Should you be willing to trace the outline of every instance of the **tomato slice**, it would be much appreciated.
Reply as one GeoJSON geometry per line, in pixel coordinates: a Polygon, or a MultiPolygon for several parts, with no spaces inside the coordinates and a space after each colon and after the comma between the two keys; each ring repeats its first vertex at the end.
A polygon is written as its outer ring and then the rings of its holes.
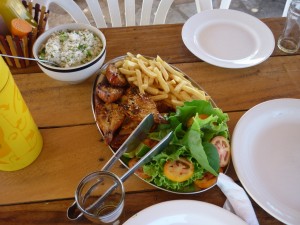
{"type": "Polygon", "coordinates": [[[147,138],[145,139],[144,139],[143,143],[151,148],[155,146],[155,145],[159,142],[154,140],[147,138]]]}
{"type": "MultiPolygon", "coordinates": [[[[194,184],[201,189],[205,189],[210,187],[216,183],[217,181],[217,177],[212,174],[208,172],[207,171],[202,179],[198,179],[194,181],[194,184]]],[[[220,173],[224,171],[223,170],[221,167],[219,170],[220,173]]]]}
{"type": "Polygon", "coordinates": [[[215,136],[211,141],[211,142],[217,149],[219,155],[220,161],[220,167],[224,167],[225,166],[229,163],[230,155],[230,146],[229,142],[225,137],[221,136],[215,136]]]}
{"type": "Polygon", "coordinates": [[[206,177],[202,178],[204,179],[199,179],[194,181],[195,185],[200,188],[203,189],[209,188],[210,187],[216,183],[217,181],[217,177],[210,178],[206,177]]]}
{"type": "MultiPolygon", "coordinates": [[[[139,167],[135,172],[137,175],[143,179],[147,179],[152,178],[149,175],[144,172],[142,167],[139,167]]],[[[133,157],[130,161],[129,159],[128,165],[130,168],[134,166],[137,162],[140,159],[136,157],[134,159],[133,157]]]]}
{"type": "Polygon", "coordinates": [[[179,158],[179,159],[172,161],[171,160],[166,162],[164,166],[164,174],[169,180],[177,182],[182,182],[187,180],[193,175],[194,171],[194,166],[192,162],[184,158],[179,158]]]}

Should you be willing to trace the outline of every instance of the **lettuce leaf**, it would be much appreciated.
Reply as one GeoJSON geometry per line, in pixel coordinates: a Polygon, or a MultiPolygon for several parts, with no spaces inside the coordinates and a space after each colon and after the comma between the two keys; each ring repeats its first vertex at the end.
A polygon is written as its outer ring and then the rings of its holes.
{"type": "MultiPolygon", "coordinates": [[[[186,134],[182,141],[182,143],[190,149],[190,152],[193,158],[195,158],[200,165],[206,170],[216,176],[218,175],[217,172],[220,169],[215,170],[210,166],[206,153],[202,144],[202,140],[201,136],[203,136],[202,132],[200,128],[200,124],[197,122],[200,120],[197,116],[191,127],[186,134]]],[[[216,156],[215,154],[210,155],[212,156],[216,156]]],[[[218,159],[213,159],[213,161],[217,160],[218,159]]],[[[217,158],[219,158],[218,154],[217,158]]]]}
{"type": "Polygon", "coordinates": [[[222,112],[219,108],[214,108],[210,102],[202,100],[195,100],[190,102],[185,102],[183,106],[177,107],[176,112],[170,114],[167,118],[169,123],[158,126],[155,132],[149,133],[149,138],[159,141],[170,131],[173,130],[174,132],[173,138],[168,147],[162,152],[154,157],[152,161],[143,167],[145,173],[151,176],[150,180],[148,180],[158,186],[168,189],[182,191],[187,189],[189,190],[195,180],[203,177],[205,172],[209,172],[216,176],[218,175],[219,167],[219,156],[217,150],[214,145],[210,144],[209,142],[213,137],[221,135],[228,139],[229,137],[229,133],[227,123],[229,119],[227,114],[222,112]],[[164,164],[169,160],[175,160],[180,157],[184,157],[190,160],[194,165],[194,173],[192,177],[186,181],[182,182],[173,182],[165,177],[163,171],[164,164]],[[200,119],[198,115],[203,114],[209,116],[205,119],[200,119]],[[192,125],[187,126],[188,121],[193,117],[192,125]]]}

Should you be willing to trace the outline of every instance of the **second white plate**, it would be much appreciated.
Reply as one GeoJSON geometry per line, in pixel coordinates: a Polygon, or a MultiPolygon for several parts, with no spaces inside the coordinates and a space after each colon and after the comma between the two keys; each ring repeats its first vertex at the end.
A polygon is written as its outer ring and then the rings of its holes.
{"type": "Polygon", "coordinates": [[[124,223],[124,225],[136,225],[140,224],[147,225],[197,225],[201,224],[218,225],[230,224],[241,225],[247,225],[244,221],[234,214],[218,206],[209,203],[191,200],[174,200],[160,203],[149,207],[139,212],[124,223]]]}
{"type": "Polygon", "coordinates": [[[239,11],[226,9],[216,9],[212,10],[207,10],[197,14],[188,19],[184,25],[182,31],[182,38],[185,45],[194,55],[210,64],[227,68],[241,68],[248,67],[259,64],[268,58],[272,53],[275,46],[275,42],[273,34],[269,28],[260,20],[248,14],[239,11]]]}
{"type": "Polygon", "coordinates": [[[300,99],[277,99],[264,102],[255,106],[245,113],[238,122],[234,130],[232,138],[232,156],[234,167],[239,178],[245,189],[258,204],[269,213],[281,221],[288,224],[299,224],[300,220],[300,200],[299,196],[300,176],[300,147],[299,143],[300,139],[300,99]]]}

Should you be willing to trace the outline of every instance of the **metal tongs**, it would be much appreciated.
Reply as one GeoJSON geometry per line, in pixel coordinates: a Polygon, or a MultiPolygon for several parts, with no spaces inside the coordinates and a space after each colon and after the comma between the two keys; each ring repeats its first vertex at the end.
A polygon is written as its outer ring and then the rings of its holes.
{"type": "MultiPolygon", "coordinates": [[[[127,139],[120,147],[111,158],[104,166],[101,171],[108,171],[121,156],[127,151],[134,150],[147,136],[154,122],[153,114],[148,114],[131,134],[127,139]]],[[[132,167],[119,179],[123,182],[131,175],[141,166],[151,161],[152,157],[160,152],[168,145],[172,138],[172,132],[167,135],[147,153],[132,167]]],[[[67,215],[68,219],[72,220],[76,220],[83,216],[83,211],[76,215],[76,211],[78,208],[76,199],[71,206],[67,209],[67,215]]],[[[89,209],[96,207],[103,201],[103,199],[116,187],[112,186],[107,190],[105,194],[96,200],[93,204],[89,206],[89,209]]]]}

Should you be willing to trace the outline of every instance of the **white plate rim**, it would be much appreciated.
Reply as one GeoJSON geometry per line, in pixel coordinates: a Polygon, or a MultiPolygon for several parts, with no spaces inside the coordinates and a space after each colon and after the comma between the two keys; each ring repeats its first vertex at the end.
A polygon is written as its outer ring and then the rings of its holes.
{"type": "MultiPolygon", "coordinates": [[[[300,215],[296,208],[291,211],[289,210],[282,205],[270,205],[266,203],[269,200],[262,196],[258,194],[256,189],[251,184],[255,183],[257,187],[257,183],[254,179],[250,181],[247,173],[250,173],[245,171],[250,168],[245,167],[246,162],[241,161],[240,153],[247,154],[240,147],[242,141],[241,137],[239,133],[246,129],[249,124],[253,124],[255,120],[261,119],[262,117],[271,116],[277,114],[290,115],[292,110],[300,113],[300,99],[290,98],[280,98],[278,99],[274,99],[263,102],[256,105],[250,109],[244,114],[242,116],[237,123],[234,129],[231,141],[232,153],[232,161],[237,175],[243,186],[247,192],[255,202],[267,212],[274,217],[284,223],[289,224],[294,224],[300,221],[300,215]],[[261,118],[256,114],[262,114],[261,118]]],[[[268,189],[263,189],[259,191],[263,193],[269,192],[272,193],[272,190],[268,189]]]]}
{"type": "Polygon", "coordinates": [[[216,9],[212,10],[206,10],[194,15],[187,20],[183,26],[181,34],[182,35],[182,39],[186,47],[196,56],[206,62],[213,65],[226,68],[244,68],[256,65],[266,60],[273,53],[275,46],[275,41],[274,36],[272,32],[267,25],[257,18],[255,17],[240,11],[228,9],[216,9]],[[257,52],[253,55],[247,58],[238,60],[225,60],[216,58],[211,56],[205,52],[201,51],[198,47],[194,40],[195,34],[201,27],[205,26],[208,22],[198,23],[207,20],[209,18],[209,23],[222,19],[229,23],[230,22],[237,24],[241,27],[245,27],[258,38],[259,44],[263,47],[259,47],[257,52]]]}
{"type": "MultiPolygon", "coordinates": [[[[214,220],[219,220],[216,224],[227,224],[246,225],[246,222],[239,217],[232,213],[216,205],[209,203],[200,201],[192,200],[186,200],[172,200],[159,203],[146,208],[134,215],[126,221],[123,225],[135,225],[142,221],[142,224],[147,225],[152,225],[154,224],[161,225],[164,223],[156,223],[160,218],[176,216],[183,214],[186,214],[183,216],[192,216],[196,215],[205,218],[205,217],[209,218],[207,214],[214,212],[214,220]]],[[[169,221],[167,225],[171,225],[175,223],[169,221]]],[[[187,225],[189,223],[183,223],[187,225]]],[[[166,221],[167,219],[163,220],[166,221]]]]}

